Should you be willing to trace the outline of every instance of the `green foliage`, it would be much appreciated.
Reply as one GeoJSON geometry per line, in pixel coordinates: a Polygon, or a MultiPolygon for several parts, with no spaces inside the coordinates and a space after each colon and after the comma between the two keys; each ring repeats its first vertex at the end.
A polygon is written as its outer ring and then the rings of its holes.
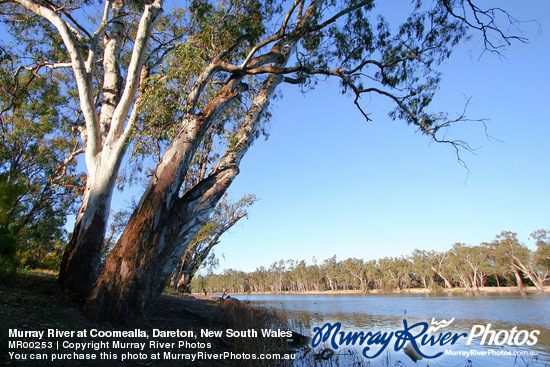
{"type": "Polygon", "coordinates": [[[550,270],[550,230],[538,230],[531,234],[531,238],[533,238],[536,242],[537,249],[534,254],[534,258],[537,265],[542,271],[549,272],[550,270]]]}
{"type": "Polygon", "coordinates": [[[12,232],[9,227],[10,221],[10,211],[12,211],[17,201],[18,196],[22,194],[24,188],[20,185],[11,184],[8,182],[5,174],[0,174],[0,274],[13,274],[16,267],[15,253],[16,253],[18,243],[17,238],[12,232]]]}
{"type": "Polygon", "coordinates": [[[253,44],[258,41],[265,31],[265,20],[272,14],[272,9],[260,1],[240,0],[241,1],[229,0],[214,2],[199,0],[193,0],[189,8],[195,33],[195,41],[196,47],[200,48],[203,52],[214,54],[234,46],[235,42],[241,39],[246,40],[249,44],[253,44]],[[218,37],[221,33],[225,37],[218,37]]]}
{"type": "Polygon", "coordinates": [[[9,46],[11,55],[30,57],[38,64],[45,61],[54,62],[65,61],[65,52],[62,40],[55,27],[44,19],[25,9],[14,4],[6,3],[2,3],[2,12],[7,16],[2,16],[0,22],[5,24],[10,33],[10,37],[13,41],[9,46]]]}
{"type": "Polygon", "coordinates": [[[0,127],[2,134],[0,141],[0,226],[2,233],[2,257],[19,266],[53,268],[59,256],[59,241],[64,241],[65,235],[64,227],[66,214],[71,207],[72,201],[76,193],[74,189],[80,185],[79,178],[70,174],[74,168],[74,161],[64,166],[64,158],[73,145],[62,110],[67,103],[66,98],[61,95],[60,87],[54,74],[39,74],[34,71],[23,69],[14,70],[14,65],[18,60],[16,53],[0,53],[0,127]]]}
{"type": "Polygon", "coordinates": [[[4,227],[0,227],[0,279],[14,275],[16,267],[15,253],[17,245],[17,241],[15,237],[4,227]]]}
{"type": "MultiPolygon", "coordinates": [[[[229,49],[234,50],[227,56],[226,61],[235,61],[244,56],[247,48],[256,43],[265,32],[265,20],[271,16],[273,9],[268,4],[257,1],[232,1],[215,2],[203,1],[192,1],[186,12],[187,31],[185,40],[177,44],[166,56],[158,71],[146,80],[141,107],[142,115],[138,129],[137,141],[133,152],[134,156],[155,154],[175,136],[181,127],[180,123],[189,109],[187,98],[204,68],[213,57],[229,49]]],[[[216,122],[216,128],[212,133],[226,139],[233,128],[224,129],[225,124],[237,122],[242,115],[239,105],[235,105],[216,122]]],[[[199,106],[204,106],[216,94],[218,86],[212,81],[205,88],[204,96],[199,102],[199,106]]]]}
{"type": "MultiPolygon", "coordinates": [[[[506,44],[511,38],[499,31],[492,12],[474,8],[468,12],[469,1],[426,2],[419,0],[407,5],[411,15],[399,23],[393,20],[391,25],[379,12],[373,0],[343,0],[326,2],[322,5],[301,3],[290,11],[289,2],[246,0],[194,0],[182,7],[175,7],[157,22],[149,40],[151,53],[147,55],[146,78],[140,91],[139,122],[134,130],[135,139],[133,146],[134,169],[124,177],[118,178],[121,184],[147,172],[142,157],[153,157],[157,159],[185,124],[185,120],[216,98],[228,80],[242,78],[247,84],[236,101],[218,117],[209,133],[219,147],[231,146],[236,128],[265,77],[264,73],[247,75],[256,66],[275,66],[282,56],[275,57],[280,39],[296,41],[296,50],[290,62],[295,64],[297,81],[306,87],[313,87],[319,79],[329,75],[340,79],[343,92],[355,94],[357,107],[360,95],[373,93],[387,96],[395,102],[396,108],[390,115],[416,125],[418,129],[434,138],[439,129],[448,126],[445,115],[426,111],[441,81],[436,67],[447,59],[457,44],[468,36],[468,32],[481,30],[484,38],[493,40],[486,45],[500,51],[497,38],[506,44]],[[231,72],[212,61],[216,60],[235,67],[243,62],[253,49],[255,60],[247,67],[231,72]],[[199,87],[197,105],[189,102],[190,93],[197,92],[199,81],[205,83],[199,87]],[[276,35],[280,36],[256,49],[257,44],[276,35]],[[215,71],[204,80],[203,76],[215,64],[215,71]],[[480,21],[473,26],[469,18],[480,21]],[[465,14],[463,19],[455,14],[465,14]]],[[[72,124],[82,125],[82,118],[77,111],[79,102],[70,68],[44,73],[41,68],[45,64],[68,61],[68,55],[56,28],[44,19],[16,4],[4,3],[2,21],[14,41],[0,52],[0,59],[10,60],[10,73],[24,62],[36,72],[26,73],[29,77],[39,72],[43,80],[48,73],[52,88],[63,88],[62,94],[66,101],[49,101],[52,107],[68,102],[75,111],[71,111],[72,124]]],[[[84,58],[91,46],[93,30],[101,20],[101,6],[92,0],[68,5],[56,10],[63,16],[71,19],[74,34],[84,58]]],[[[121,41],[123,45],[117,65],[123,75],[127,68],[133,45],[133,38],[145,1],[129,2],[119,20],[127,30],[121,41]]],[[[96,99],[101,101],[103,65],[98,61],[92,83],[96,99]]],[[[10,89],[14,81],[3,80],[10,89]]],[[[97,55],[105,51],[100,44],[97,55]]],[[[48,101],[48,98],[39,98],[35,101],[48,101]]],[[[49,112],[58,113],[54,107],[49,112]]]]}

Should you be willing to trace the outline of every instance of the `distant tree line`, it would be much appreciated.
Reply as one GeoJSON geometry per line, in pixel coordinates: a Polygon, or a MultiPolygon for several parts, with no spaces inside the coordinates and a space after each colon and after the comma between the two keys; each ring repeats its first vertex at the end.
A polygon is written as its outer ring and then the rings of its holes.
{"type": "Polygon", "coordinates": [[[430,251],[416,249],[410,256],[394,257],[387,257],[377,260],[366,260],[354,258],[338,261],[335,255],[319,264],[307,264],[306,261],[281,260],[272,264],[269,268],[261,267],[250,273],[232,269],[226,270],[222,273],[195,277],[192,283],[192,291],[213,293],[232,292],[297,292],[320,291],[355,290],[367,292],[372,290],[399,291],[415,288],[437,289],[460,287],[468,289],[476,289],[480,287],[515,286],[520,288],[530,284],[540,290],[550,281],[550,230],[538,230],[530,235],[535,242],[537,249],[533,251],[518,240],[516,233],[505,231],[500,234],[491,242],[482,243],[477,246],[468,246],[462,243],[455,243],[452,248],[445,252],[430,251]]]}

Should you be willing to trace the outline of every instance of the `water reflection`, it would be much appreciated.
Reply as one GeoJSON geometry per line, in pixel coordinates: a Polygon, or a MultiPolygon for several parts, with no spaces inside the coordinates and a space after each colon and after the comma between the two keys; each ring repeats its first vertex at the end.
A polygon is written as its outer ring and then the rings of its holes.
{"type": "MultiPolygon", "coordinates": [[[[316,326],[320,326],[327,322],[341,322],[344,327],[351,330],[373,331],[380,330],[390,331],[403,329],[404,318],[410,324],[418,322],[431,322],[432,318],[439,320],[456,319],[446,330],[455,333],[470,332],[473,326],[491,324],[491,330],[511,330],[515,327],[519,330],[541,330],[536,346],[479,346],[481,338],[475,339],[469,347],[464,341],[447,349],[460,352],[473,351],[473,353],[494,353],[487,356],[443,356],[437,359],[414,363],[401,355],[385,356],[400,360],[404,365],[439,366],[550,366],[550,295],[494,294],[463,294],[381,295],[252,295],[238,297],[265,307],[273,307],[285,309],[297,327],[307,331],[316,326]],[[517,352],[529,354],[520,356],[506,355],[517,352]],[[499,350],[501,355],[496,355],[499,350]]],[[[430,350],[435,354],[438,350],[430,350]]]]}

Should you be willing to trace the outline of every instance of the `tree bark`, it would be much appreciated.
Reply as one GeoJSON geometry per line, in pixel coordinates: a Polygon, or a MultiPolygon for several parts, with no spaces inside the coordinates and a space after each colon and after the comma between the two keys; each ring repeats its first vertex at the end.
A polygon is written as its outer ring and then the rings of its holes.
{"type": "Polygon", "coordinates": [[[176,283],[176,287],[179,292],[184,293],[190,293],[191,287],[191,281],[203,260],[200,258],[195,260],[192,253],[187,256],[187,251],[181,259],[182,264],[178,279],[176,283]],[[200,260],[200,264],[198,263],[200,260]]]}
{"type": "Polygon", "coordinates": [[[181,275],[180,279],[177,286],[178,287],[178,291],[182,293],[191,293],[191,281],[193,278],[194,272],[191,272],[192,269],[188,269],[187,272],[185,269],[181,275]]]}
{"type": "Polygon", "coordinates": [[[170,281],[170,287],[173,291],[177,291],[178,289],[178,285],[183,269],[183,257],[178,263],[170,281]]]}
{"type": "Polygon", "coordinates": [[[101,254],[110,210],[110,206],[118,169],[110,170],[106,164],[103,173],[98,176],[90,175],[87,182],[83,201],[76,219],[75,228],[70,241],[65,251],[60,268],[58,280],[63,286],[72,292],[78,297],[84,297],[91,289],[97,278],[101,261],[101,254]]]}
{"type": "Polygon", "coordinates": [[[185,231],[190,241],[202,226],[200,218],[194,218],[195,205],[202,197],[209,185],[205,184],[188,192],[181,200],[189,200],[189,206],[177,212],[170,202],[177,199],[177,184],[189,163],[193,150],[187,143],[186,134],[182,135],[171,145],[155,172],[154,178],[130,219],[124,232],[108,259],[102,272],[98,278],[97,285],[92,292],[86,306],[87,313],[91,316],[124,322],[127,317],[142,316],[150,300],[161,292],[168,277],[183,254],[182,246],[177,246],[179,234],[174,222],[186,223],[185,231]]]}
{"type": "MultiPolygon", "coordinates": [[[[544,284],[545,277],[541,279],[527,266],[516,256],[512,256],[515,261],[513,264],[514,268],[515,266],[516,278],[520,280],[522,279],[519,275],[519,270],[521,270],[533,283],[537,289],[543,293],[544,289],[543,282],[544,284]]],[[[521,284],[523,288],[523,283],[521,283],[521,284]]]]}

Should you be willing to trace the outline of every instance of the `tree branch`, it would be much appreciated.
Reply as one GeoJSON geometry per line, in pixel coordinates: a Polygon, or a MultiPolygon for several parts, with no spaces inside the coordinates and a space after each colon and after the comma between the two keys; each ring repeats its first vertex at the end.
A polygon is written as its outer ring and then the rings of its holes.
{"type": "Polygon", "coordinates": [[[450,15],[472,28],[482,32],[485,50],[495,53],[500,54],[500,50],[504,45],[495,44],[491,39],[491,33],[494,34],[504,42],[509,45],[511,44],[510,40],[516,40],[526,44],[527,38],[519,36],[505,34],[496,24],[497,13],[504,14],[512,25],[520,22],[501,8],[492,8],[484,10],[473,4],[471,0],[463,0],[459,1],[460,7],[462,10],[462,14],[458,14],[454,11],[453,6],[450,0],[445,0],[441,2],[450,15]],[[468,20],[468,11],[469,10],[475,21],[468,20]],[[483,16],[487,20],[482,20],[483,16]]]}
{"type": "Polygon", "coordinates": [[[113,141],[118,137],[121,132],[129,110],[140,82],[140,73],[144,60],[147,47],[147,42],[155,22],[162,11],[163,0],[155,0],[152,4],[146,5],[143,15],[140,21],[135,40],[131,59],[128,67],[126,83],[125,87],[119,102],[113,114],[112,125],[107,137],[107,141],[113,141]]]}
{"type": "Polygon", "coordinates": [[[107,27],[109,15],[109,10],[111,6],[112,0],[107,0],[104,8],[102,20],[96,31],[93,36],[90,36],[90,46],[86,63],[86,69],[91,78],[93,75],[93,66],[97,57],[97,49],[99,44],[99,40],[105,32],[107,27]]]}
{"type": "Polygon", "coordinates": [[[273,42],[275,42],[283,38],[284,38],[287,25],[290,18],[295,9],[301,1],[300,0],[296,0],[292,5],[287,13],[279,30],[273,35],[264,40],[259,42],[255,45],[252,48],[249,52],[247,56],[244,60],[239,67],[239,69],[243,69],[247,66],[254,56],[257,51],[263,47],[273,42]]]}

